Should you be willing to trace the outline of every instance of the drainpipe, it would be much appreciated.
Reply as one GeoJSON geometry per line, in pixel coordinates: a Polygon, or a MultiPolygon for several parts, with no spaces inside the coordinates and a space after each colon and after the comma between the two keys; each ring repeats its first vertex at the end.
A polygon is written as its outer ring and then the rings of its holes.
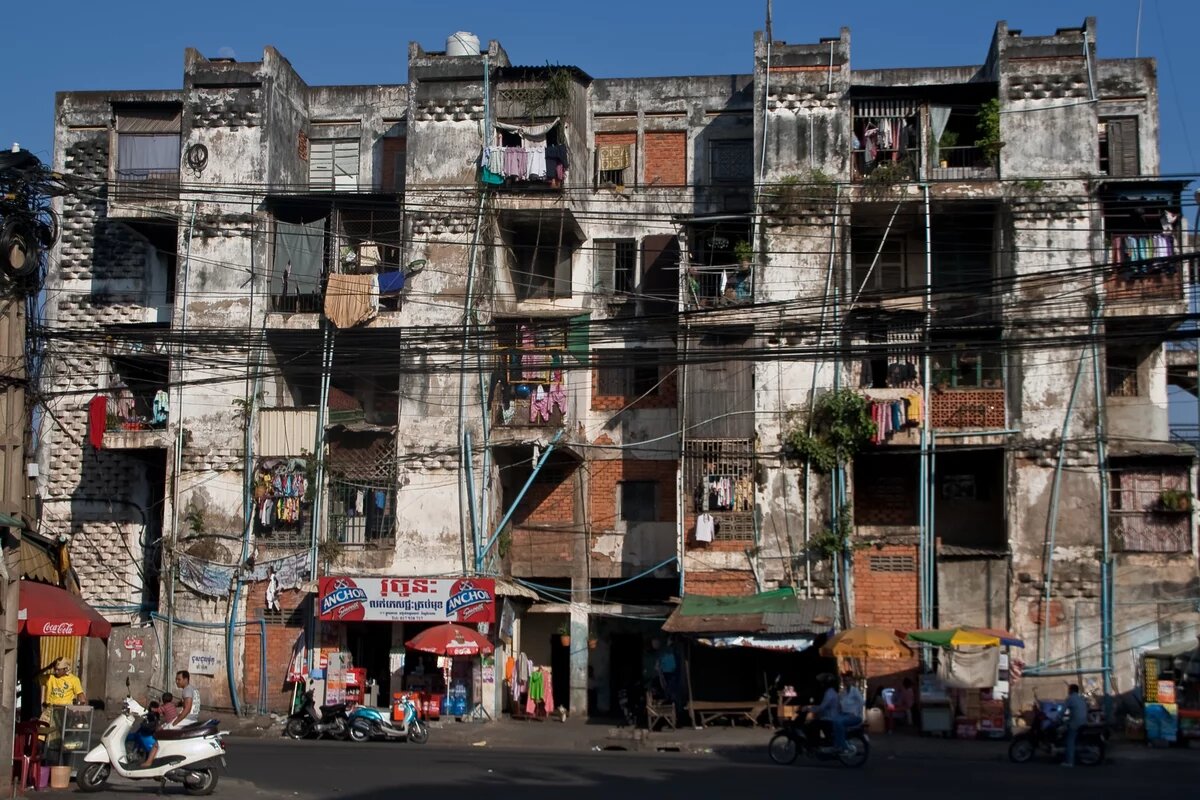
{"type": "MultiPolygon", "coordinates": [[[[920,621],[923,627],[933,627],[934,581],[936,572],[932,526],[933,437],[930,402],[931,363],[932,291],[932,248],[930,192],[928,183],[923,183],[923,201],[925,250],[925,342],[922,367],[922,425],[920,438],[921,460],[921,484],[918,504],[920,508],[918,554],[922,569],[920,621]]],[[[923,649],[922,658],[928,668],[930,655],[927,649],[923,649]]]]}
{"type": "MultiPolygon", "coordinates": [[[[1046,663],[1048,646],[1048,618],[1050,605],[1053,575],[1053,560],[1062,472],[1064,464],[1066,443],[1073,411],[1083,373],[1084,353],[1081,351],[1060,434],[1060,443],[1052,483],[1048,517],[1048,527],[1045,552],[1045,589],[1040,618],[1040,635],[1038,660],[1042,663],[1046,663]]],[[[1097,335],[1100,308],[1096,306],[1093,310],[1089,333],[1092,339],[1097,335]]]]}
{"type": "MultiPolygon", "coordinates": [[[[190,252],[198,203],[193,200],[186,241],[182,280],[182,290],[179,294],[181,302],[179,334],[181,339],[176,351],[178,362],[176,374],[178,382],[176,401],[170,412],[176,416],[176,432],[175,451],[173,455],[173,475],[171,545],[170,559],[174,560],[178,540],[180,485],[184,431],[182,411],[183,389],[183,368],[185,348],[183,335],[186,329],[190,252]]],[[[167,573],[167,619],[165,657],[163,664],[163,684],[167,685],[171,674],[173,659],[173,633],[175,564],[170,563],[167,573]]]]}
{"type": "MultiPolygon", "coordinates": [[[[465,410],[467,350],[469,337],[474,275],[484,205],[485,193],[480,189],[475,224],[469,256],[462,327],[462,341],[460,357],[458,404],[458,443],[460,452],[459,463],[459,511],[462,569],[465,575],[469,568],[466,544],[467,532],[462,513],[463,505],[463,494],[472,495],[474,490],[473,483],[468,484],[468,469],[465,463],[474,457],[467,448],[465,410]]],[[[479,566],[479,559],[476,557],[476,570],[479,566]]],[[[469,500],[468,505],[474,502],[469,500]]]]}
{"type": "MultiPolygon", "coordinates": [[[[681,388],[679,418],[679,460],[676,473],[677,557],[679,580],[679,596],[683,596],[685,592],[686,558],[686,542],[684,484],[684,468],[686,456],[686,430],[688,387],[688,353],[690,342],[690,327],[689,318],[684,314],[683,356],[680,360],[680,384],[681,388]]],[[[679,310],[683,309],[682,291],[679,310]]]]}
{"type": "MultiPolygon", "coordinates": [[[[1098,336],[1093,336],[1091,341],[1093,372],[1093,389],[1096,419],[1095,432],[1100,499],[1101,562],[1100,567],[1101,659],[1103,674],[1103,688],[1106,719],[1111,717],[1112,705],[1113,644],[1112,639],[1113,615],[1112,579],[1113,561],[1111,557],[1109,512],[1110,506],[1110,491],[1107,458],[1106,428],[1104,394],[1101,390],[1101,369],[1098,336]]],[[[1095,313],[1097,320],[1093,327],[1098,327],[1098,318],[1103,313],[1104,295],[1101,287],[1096,285],[1097,304],[1095,313]]],[[[1098,285],[1098,276],[1093,276],[1093,282],[1098,285]]]]}

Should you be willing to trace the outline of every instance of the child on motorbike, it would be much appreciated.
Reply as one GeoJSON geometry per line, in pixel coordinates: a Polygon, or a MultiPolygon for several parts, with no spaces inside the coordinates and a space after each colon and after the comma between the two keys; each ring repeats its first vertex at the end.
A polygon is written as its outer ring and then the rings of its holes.
{"type": "Polygon", "coordinates": [[[159,724],[160,718],[159,710],[160,704],[156,701],[151,701],[146,714],[139,729],[131,735],[141,749],[148,754],[141,767],[148,768],[152,766],[158,750],[158,742],[154,735],[159,724]]]}

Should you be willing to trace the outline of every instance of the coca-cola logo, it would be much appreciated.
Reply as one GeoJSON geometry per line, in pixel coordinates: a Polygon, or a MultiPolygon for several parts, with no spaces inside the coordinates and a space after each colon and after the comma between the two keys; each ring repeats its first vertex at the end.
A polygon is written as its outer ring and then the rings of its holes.
{"type": "Polygon", "coordinates": [[[124,648],[131,651],[142,651],[144,648],[144,642],[143,638],[129,637],[124,640],[124,648]]]}
{"type": "Polygon", "coordinates": [[[321,615],[326,616],[340,609],[355,603],[361,603],[367,600],[367,593],[350,581],[338,580],[321,600],[321,615]]]}
{"type": "Polygon", "coordinates": [[[446,602],[446,614],[448,618],[457,618],[460,614],[462,618],[468,618],[474,615],[493,600],[491,593],[484,589],[476,587],[471,581],[464,581],[446,602]]]}
{"type": "Polygon", "coordinates": [[[41,631],[41,635],[46,636],[71,636],[75,635],[75,625],[71,622],[61,622],[57,623],[48,623],[44,624],[41,631]]]}

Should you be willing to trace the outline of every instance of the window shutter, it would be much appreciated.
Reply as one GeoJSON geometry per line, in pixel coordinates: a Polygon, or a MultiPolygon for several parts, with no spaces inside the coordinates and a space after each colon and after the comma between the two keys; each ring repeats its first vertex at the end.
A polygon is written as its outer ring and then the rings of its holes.
{"type": "Polygon", "coordinates": [[[353,140],[340,140],[333,143],[334,186],[339,189],[356,189],[358,185],[359,161],[358,142],[353,140]]]}
{"type": "Polygon", "coordinates": [[[612,294],[615,290],[616,241],[594,241],[594,250],[595,290],[599,293],[612,294]]]}
{"type": "Polygon", "coordinates": [[[329,140],[310,141],[309,181],[311,186],[326,189],[332,188],[333,182],[333,142],[329,140]]]}
{"type": "Polygon", "coordinates": [[[1138,131],[1136,118],[1113,118],[1107,120],[1107,132],[1109,152],[1109,174],[1116,177],[1128,177],[1137,176],[1140,172],[1138,153],[1138,131]]]}

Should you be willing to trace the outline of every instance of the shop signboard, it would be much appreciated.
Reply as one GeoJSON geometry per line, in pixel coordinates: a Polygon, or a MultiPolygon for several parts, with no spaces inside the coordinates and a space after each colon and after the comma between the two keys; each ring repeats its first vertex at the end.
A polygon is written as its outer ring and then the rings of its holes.
{"type": "Polygon", "coordinates": [[[333,622],[355,621],[491,623],[495,621],[495,581],[483,578],[397,578],[328,576],[321,578],[319,584],[320,620],[333,622]]]}

